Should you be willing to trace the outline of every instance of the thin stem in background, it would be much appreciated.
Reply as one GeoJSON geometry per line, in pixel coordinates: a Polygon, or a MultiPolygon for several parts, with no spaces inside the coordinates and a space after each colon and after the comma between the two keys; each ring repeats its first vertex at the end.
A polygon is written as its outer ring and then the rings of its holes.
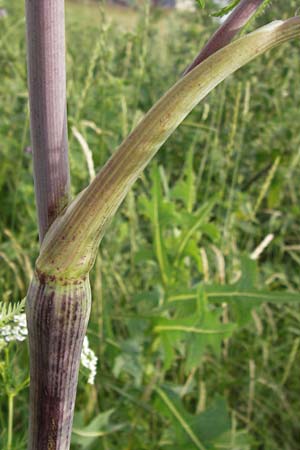
{"type": "Polygon", "coordinates": [[[213,35],[207,43],[189,66],[185,70],[183,75],[185,75],[207,58],[218,50],[226,46],[250,19],[255,13],[264,1],[265,0],[242,0],[219,28],[213,35]]]}
{"type": "Polygon", "coordinates": [[[31,126],[31,136],[33,151],[35,188],[39,225],[40,243],[49,227],[69,201],[70,183],[68,155],[66,104],[65,36],[64,0],[26,0],[27,37],[28,55],[28,68],[31,126]]]}
{"type": "Polygon", "coordinates": [[[14,394],[10,393],[8,397],[8,429],[7,446],[7,450],[11,450],[12,448],[13,427],[14,404],[14,394]]]}

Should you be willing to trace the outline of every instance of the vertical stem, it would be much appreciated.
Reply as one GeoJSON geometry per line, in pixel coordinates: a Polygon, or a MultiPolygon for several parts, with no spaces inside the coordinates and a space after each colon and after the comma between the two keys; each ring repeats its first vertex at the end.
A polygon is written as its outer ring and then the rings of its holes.
{"type": "MultiPolygon", "coordinates": [[[[34,278],[29,289],[27,297],[27,317],[30,352],[30,403],[29,450],[69,450],[70,440],[81,350],[90,311],[90,291],[88,278],[74,281],[47,279],[44,275],[42,279],[34,278]]],[[[65,39],[64,0],[26,0],[27,37],[28,53],[28,70],[32,145],[33,149],[35,190],[38,214],[40,242],[42,242],[49,227],[69,202],[70,196],[70,181],[68,153],[66,98],[65,39]]]]}
{"type": "Polygon", "coordinates": [[[39,223],[40,242],[41,243],[50,225],[69,201],[70,178],[69,171],[67,133],[66,102],[65,44],[64,4],[64,0],[26,0],[27,37],[28,53],[28,68],[32,145],[33,149],[35,189],[39,223]]]}
{"type": "Polygon", "coordinates": [[[28,445],[28,450],[69,450],[81,352],[90,312],[90,302],[91,298],[89,281],[88,277],[74,281],[58,283],[46,278],[41,279],[34,277],[28,292],[26,308],[29,337],[30,355],[31,359],[30,370],[31,383],[30,388],[30,423],[28,445]]]}
{"type": "Polygon", "coordinates": [[[264,0],[242,0],[224,22],[213,35],[204,47],[189,66],[184,70],[184,75],[191,71],[195,67],[211,55],[228,44],[233,38],[242,28],[260,7],[264,0]]]}
{"type": "Polygon", "coordinates": [[[14,401],[14,394],[10,393],[8,397],[8,429],[7,446],[7,450],[11,450],[12,446],[13,426],[13,421],[14,401]]]}

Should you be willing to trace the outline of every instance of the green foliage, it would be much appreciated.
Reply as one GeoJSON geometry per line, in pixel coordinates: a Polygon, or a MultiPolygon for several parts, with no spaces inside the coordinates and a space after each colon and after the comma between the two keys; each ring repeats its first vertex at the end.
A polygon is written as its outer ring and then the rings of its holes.
{"type": "Polygon", "coordinates": [[[174,319],[158,318],[155,322],[153,332],[159,334],[164,351],[164,360],[165,368],[169,369],[175,358],[175,351],[180,348],[180,343],[185,341],[186,347],[186,353],[184,356],[184,361],[185,371],[188,373],[200,365],[208,346],[212,349],[217,356],[220,356],[222,343],[224,339],[230,337],[235,327],[234,324],[225,324],[221,323],[222,309],[218,308],[211,310],[207,307],[207,302],[203,293],[199,293],[198,306],[195,313],[174,319]]]}
{"type": "MultiPolygon", "coordinates": [[[[225,401],[219,397],[203,412],[199,414],[192,414],[187,411],[182,402],[182,399],[170,388],[165,387],[163,388],[157,388],[158,397],[157,408],[171,420],[172,426],[170,429],[166,430],[162,437],[162,447],[169,450],[173,449],[179,450],[185,448],[205,450],[203,449],[217,450],[213,443],[231,429],[231,424],[225,401]]],[[[225,440],[222,445],[226,445],[225,440]]]]}
{"type": "Polygon", "coordinates": [[[105,412],[99,414],[86,426],[84,426],[84,421],[83,414],[79,413],[75,414],[74,418],[72,436],[72,443],[78,445],[82,450],[87,449],[98,448],[93,446],[98,439],[111,433],[115,433],[119,431],[127,425],[121,424],[115,425],[111,424],[111,417],[115,410],[112,409],[105,412]]]}
{"type": "Polygon", "coordinates": [[[11,303],[5,304],[7,303],[0,302],[0,327],[2,327],[8,323],[13,319],[15,315],[21,314],[24,310],[26,299],[25,297],[22,301],[15,303],[11,303]]]}
{"type": "Polygon", "coordinates": [[[205,0],[196,0],[198,5],[201,7],[199,8],[205,8],[205,0]]]}
{"type": "Polygon", "coordinates": [[[221,9],[217,11],[212,14],[215,17],[222,17],[232,11],[240,2],[240,0],[233,0],[227,5],[221,9]]]}

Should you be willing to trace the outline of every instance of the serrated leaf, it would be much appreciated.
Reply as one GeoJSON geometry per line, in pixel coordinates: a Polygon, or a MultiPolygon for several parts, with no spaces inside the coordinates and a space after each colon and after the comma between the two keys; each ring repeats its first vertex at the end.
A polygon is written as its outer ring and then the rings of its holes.
{"type": "Polygon", "coordinates": [[[0,302],[0,327],[1,327],[13,320],[15,315],[17,315],[23,313],[24,311],[25,306],[26,302],[26,297],[17,303],[6,303],[0,302]]]}

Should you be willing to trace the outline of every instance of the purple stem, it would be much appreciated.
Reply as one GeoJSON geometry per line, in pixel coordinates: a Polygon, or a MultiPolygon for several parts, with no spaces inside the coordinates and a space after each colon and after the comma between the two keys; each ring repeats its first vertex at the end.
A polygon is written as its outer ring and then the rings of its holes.
{"type": "Polygon", "coordinates": [[[183,75],[185,75],[207,58],[218,50],[230,43],[233,38],[242,28],[254,14],[263,2],[265,0],[241,0],[241,1],[210,39],[193,61],[185,70],[183,75]]]}
{"type": "Polygon", "coordinates": [[[69,284],[57,285],[46,280],[34,276],[28,292],[26,309],[29,334],[30,358],[30,424],[28,440],[28,450],[69,450],[80,360],[83,340],[86,332],[90,311],[91,298],[89,280],[86,278],[69,284]]]}
{"type": "Polygon", "coordinates": [[[64,7],[64,0],[26,0],[29,90],[31,122],[31,135],[33,151],[35,188],[39,225],[40,243],[42,241],[49,227],[61,211],[68,204],[70,193],[70,176],[69,172],[66,105],[65,38],[64,7]]]}

